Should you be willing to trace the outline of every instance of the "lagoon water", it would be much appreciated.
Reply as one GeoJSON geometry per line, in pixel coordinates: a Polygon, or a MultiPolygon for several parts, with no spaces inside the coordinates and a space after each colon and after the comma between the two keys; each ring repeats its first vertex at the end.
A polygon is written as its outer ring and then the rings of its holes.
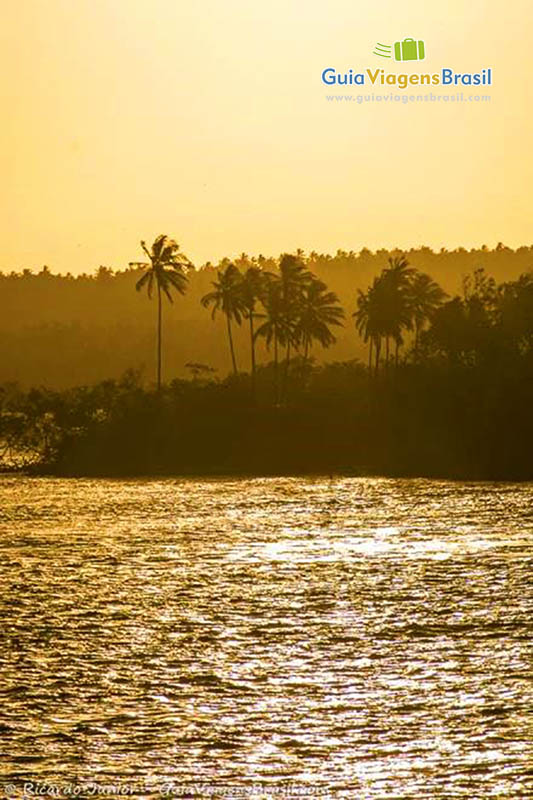
{"type": "Polygon", "coordinates": [[[25,782],[65,797],[71,784],[84,798],[116,786],[141,796],[385,798],[533,798],[533,485],[491,484],[352,478],[205,480],[63,480],[3,476],[0,480],[1,647],[0,654],[0,781],[7,793],[20,794],[25,782]]]}

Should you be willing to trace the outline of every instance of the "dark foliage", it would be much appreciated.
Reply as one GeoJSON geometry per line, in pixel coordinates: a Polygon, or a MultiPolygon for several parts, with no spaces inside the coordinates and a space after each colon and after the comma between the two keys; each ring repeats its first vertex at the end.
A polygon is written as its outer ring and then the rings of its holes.
{"type": "MultiPolygon", "coordinates": [[[[56,388],[66,388],[116,377],[130,367],[143,368],[147,381],[156,381],[156,298],[148,302],[143,292],[135,292],[134,285],[143,275],[143,269],[112,270],[102,266],[96,273],[89,275],[56,275],[47,268],[31,271],[0,273],[0,382],[15,381],[26,387],[43,384],[56,388]]],[[[487,248],[435,252],[425,246],[407,251],[339,251],[334,255],[311,253],[303,258],[306,267],[335,293],[349,318],[356,308],[357,289],[365,290],[391,258],[406,257],[412,267],[430,275],[450,296],[459,291],[463,277],[481,266],[499,282],[515,279],[533,267],[533,248],[522,247],[515,251],[501,245],[492,251],[487,248]]],[[[200,299],[213,289],[212,284],[217,278],[217,267],[208,264],[189,272],[186,294],[171,304],[165,300],[163,311],[163,380],[179,375],[186,377],[186,362],[200,362],[216,368],[223,375],[231,368],[227,339],[227,324],[223,314],[218,315],[213,325],[208,323],[208,313],[201,307],[200,299]]],[[[349,324],[335,331],[336,342],[326,351],[328,359],[342,361],[356,357],[367,358],[364,343],[354,336],[354,328],[349,324]]],[[[233,326],[238,369],[249,368],[250,325],[247,319],[241,326],[233,326]]],[[[251,266],[278,274],[279,259],[242,256],[233,261],[244,275],[251,266]]],[[[264,363],[274,356],[266,347],[266,338],[259,337],[256,348],[257,364],[264,363]]],[[[253,327],[259,328],[265,320],[257,318],[253,327]]],[[[319,347],[313,356],[324,359],[319,347]]]]}
{"type": "MultiPolygon", "coordinates": [[[[220,381],[213,366],[194,359],[184,364],[192,379],[177,378],[157,388],[144,382],[140,371],[130,369],[120,378],[62,390],[47,388],[26,389],[6,382],[0,391],[0,434],[4,465],[67,475],[230,474],[332,473],[442,476],[477,479],[533,479],[533,272],[499,284],[480,267],[464,278],[461,294],[449,298],[430,276],[412,267],[404,256],[394,256],[358,296],[354,326],[371,351],[367,367],[357,359],[318,364],[309,352],[313,342],[325,348],[335,341],[329,325],[342,325],[342,312],[336,297],[300,256],[285,256],[279,274],[258,266],[259,274],[226,264],[205,304],[217,303],[229,322],[255,321],[242,343],[251,372],[236,372],[220,381]],[[256,364],[249,357],[261,336],[274,351],[267,362],[256,364]],[[227,287],[219,282],[232,277],[227,287]]],[[[211,325],[205,311],[204,325],[211,325]]]]}
{"type": "Polygon", "coordinates": [[[438,359],[419,364],[402,363],[392,376],[370,381],[367,369],[356,361],[315,367],[294,359],[289,374],[291,402],[279,407],[274,401],[272,366],[257,370],[258,404],[250,403],[250,376],[242,375],[221,381],[175,380],[158,391],[142,388],[136,376],[61,392],[42,389],[20,392],[7,386],[3,393],[2,436],[17,454],[25,453],[25,463],[34,462],[34,470],[66,475],[246,474],[334,473],[438,476],[479,479],[533,479],[533,359],[530,353],[500,363],[497,371],[488,362],[473,365],[438,359]]]}

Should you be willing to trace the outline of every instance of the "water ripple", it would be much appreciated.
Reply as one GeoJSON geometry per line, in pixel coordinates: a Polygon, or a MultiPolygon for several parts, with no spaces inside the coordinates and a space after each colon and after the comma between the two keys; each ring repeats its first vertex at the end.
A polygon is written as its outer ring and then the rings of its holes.
{"type": "Polygon", "coordinates": [[[15,784],[31,778],[61,785],[107,779],[151,784],[199,782],[245,788],[255,784],[279,789],[291,782],[326,791],[339,798],[533,798],[531,759],[533,691],[531,679],[533,619],[533,486],[374,479],[136,480],[127,481],[39,479],[0,477],[0,639],[0,777],[15,784]]]}

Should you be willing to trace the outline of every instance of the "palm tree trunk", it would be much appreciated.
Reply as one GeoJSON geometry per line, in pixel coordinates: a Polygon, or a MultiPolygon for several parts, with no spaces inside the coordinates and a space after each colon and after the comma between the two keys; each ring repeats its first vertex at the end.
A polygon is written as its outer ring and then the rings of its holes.
{"type": "Polygon", "coordinates": [[[375,376],[377,377],[379,370],[379,364],[381,348],[381,337],[377,337],[376,341],[376,345],[375,370],[375,376]]]}
{"type": "Polygon", "coordinates": [[[228,336],[231,354],[233,369],[235,376],[237,373],[237,368],[233,340],[231,326],[230,317],[227,313],[227,326],[228,336]]]}
{"type": "Polygon", "coordinates": [[[276,404],[279,404],[279,381],[278,358],[278,347],[277,332],[274,335],[274,356],[275,392],[275,396],[276,404]]]}
{"type": "Polygon", "coordinates": [[[389,337],[387,334],[386,339],[386,370],[388,373],[389,365],[389,337]]]}
{"type": "Polygon", "coordinates": [[[158,282],[158,331],[157,354],[157,389],[159,393],[161,389],[161,367],[162,359],[161,355],[162,351],[162,308],[161,287],[158,282]]]}
{"type": "Polygon", "coordinates": [[[398,340],[396,340],[395,359],[395,367],[396,371],[398,367],[399,353],[399,344],[398,340]]]}
{"type": "Polygon", "coordinates": [[[250,325],[251,356],[252,385],[252,394],[255,399],[256,387],[256,372],[255,349],[254,327],[253,322],[253,313],[250,311],[249,321],[250,325]]]}
{"type": "Polygon", "coordinates": [[[287,346],[285,364],[283,376],[282,397],[285,402],[287,399],[288,377],[290,359],[291,343],[289,339],[287,346]]]}
{"type": "Polygon", "coordinates": [[[371,374],[372,366],[372,358],[373,340],[374,339],[370,338],[369,343],[369,352],[368,369],[370,374],[371,374]]]}

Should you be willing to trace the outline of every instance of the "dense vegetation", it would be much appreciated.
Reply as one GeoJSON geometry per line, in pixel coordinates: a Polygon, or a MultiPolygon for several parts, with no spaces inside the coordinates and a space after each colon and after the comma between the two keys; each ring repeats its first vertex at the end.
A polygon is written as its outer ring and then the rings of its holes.
{"type": "MultiPolygon", "coordinates": [[[[156,297],[148,303],[144,291],[135,293],[134,285],[144,272],[133,265],[125,269],[100,268],[92,275],[57,275],[45,268],[0,274],[0,383],[15,382],[26,388],[42,385],[59,389],[111,379],[131,368],[141,370],[147,383],[156,381],[156,297]]],[[[305,257],[305,266],[337,295],[348,317],[345,326],[335,330],[336,342],[324,351],[320,347],[314,351],[315,358],[342,361],[367,357],[367,350],[349,320],[355,310],[358,290],[366,290],[390,259],[405,256],[411,266],[429,275],[451,296],[461,292],[463,278],[481,266],[499,283],[516,279],[533,267],[533,248],[523,247],[514,251],[502,245],[492,251],[486,248],[434,252],[425,246],[407,251],[348,252],[339,251],[334,255],[311,253],[305,257]]],[[[227,342],[225,318],[218,313],[212,325],[200,301],[211,289],[222,263],[215,266],[208,264],[187,272],[188,282],[185,294],[180,297],[173,289],[174,303],[170,305],[165,296],[163,312],[163,374],[166,379],[188,376],[187,362],[198,362],[209,365],[222,377],[232,368],[227,342]]],[[[238,369],[249,368],[248,351],[249,325],[246,319],[242,325],[232,326],[238,369]]],[[[280,259],[243,256],[232,261],[244,274],[250,265],[276,274],[280,259]]],[[[256,354],[258,364],[269,362],[273,356],[262,337],[257,341],[256,354]]],[[[131,259],[136,259],[136,247],[132,242],[131,259]]]]}
{"type": "MultiPolygon", "coordinates": [[[[451,296],[426,272],[412,266],[408,254],[391,253],[365,286],[353,291],[350,306],[344,306],[315,270],[316,262],[300,253],[282,256],[277,263],[243,260],[221,263],[216,271],[210,267],[196,299],[206,328],[212,327],[207,309],[225,324],[218,334],[232,368],[229,376],[219,380],[213,366],[198,359],[188,361],[189,378],[176,377],[159,385],[147,382],[135,368],[116,378],[72,388],[25,388],[5,382],[1,396],[0,432],[7,460],[59,474],[184,474],[340,472],[501,479],[533,479],[533,272],[527,270],[515,279],[498,282],[480,266],[465,277],[460,293],[451,296]],[[355,358],[319,364],[313,356],[334,345],[341,330],[368,348],[364,361],[355,358]]],[[[165,298],[184,291],[184,301],[196,276],[173,241],[160,236],[145,252],[148,259],[129,273],[129,293],[147,288],[165,298]]],[[[143,301],[152,311],[152,327],[161,330],[159,312],[154,320],[153,304],[143,301]]],[[[163,325],[163,361],[165,365],[167,330],[163,325]]]]}

